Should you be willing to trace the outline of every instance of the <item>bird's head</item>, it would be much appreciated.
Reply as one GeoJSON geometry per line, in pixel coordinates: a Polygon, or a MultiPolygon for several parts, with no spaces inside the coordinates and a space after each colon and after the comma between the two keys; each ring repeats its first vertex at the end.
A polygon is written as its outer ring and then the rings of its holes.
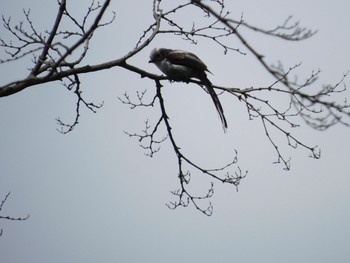
{"type": "Polygon", "coordinates": [[[156,63],[161,61],[166,57],[167,53],[167,49],[161,48],[160,49],[154,48],[151,53],[150,55],[150,59],[149,63],[156,63]]]}

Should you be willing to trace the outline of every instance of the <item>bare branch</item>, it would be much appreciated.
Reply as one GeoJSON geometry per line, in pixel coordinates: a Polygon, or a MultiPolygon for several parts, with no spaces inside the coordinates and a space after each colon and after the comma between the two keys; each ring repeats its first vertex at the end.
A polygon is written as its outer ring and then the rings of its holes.
{"type": "Polygon", "coordinates": [[[66,8],[66,0],[62,0],[60,4],[60,7],[57,15],[56,20],[47,40],[40,56],[36,64],[32,70],[31,73],[32,76],[34,76],[38,75],[39,72],[41,67],[46,60],[48,52],[52,44],[54,38],[56,34],[57,30],[62,18],[64,12],[66,8]]]}
{"type": "Polygon", "coordinates": [[[76,109],[76,113],[74,122],[72,124],[68,124],[64,122],[59,118],[56,119],[57,123],[60,127],[60,129],[57,129],[60,133],[65,134],[71,132],[74,128],[79,122],[80,114],[80,109],[82,104],[88,109],[94,113],[96,113],[96,110],[102,107],[103,106],[103,102],[99,105],[90,102],[86,102],[84,98],[82,97],[81,84],[80,80],[78,75],[74,75],[73,78],[67,77],[69,81],[69,83],[63,83],[63,84],[68,90],[72,90],[75,86],[74,93],[77,98],[76,109]]]}
{"type": "Polygon", "coordinates": [[[146,129],[142,130],[142,134],[138,134],[136,133],[132,134],[127,132],[123,132],[126,134],[130,137],[134,137],[137,138],[140,143],[140,147],[146,151],[146,155],[150,157],[153,157],[155,153],[159,152],[160,148],[160,144],[164,142],[168,137],[165,135],[160,139],[156,139],[157,133],[159,129],[159,127],[163,120],[163,117],[160,117],[157,123],[156,123],[153,128],[149,123],[149,119],[145,121],[145,128],[146,129]],[[145,143],[143,142],[146,141],[145,143]]]}
{"type": "Polygon", "coordinates": [[[119,101],[120,101],[124,104],[129,105],[131,109],[133,109],[139,107],[153,107],[156,99],[156,96],[154,96],[152,100],[150,102],[146,103],[144,102],[146,93],[147,93],[147,90],[146,90],[139,92],[140,91],[136,91],[137,102],[133,102],[127,92],[124,92],[123,97],[125,98],[118,97],[119,101]]]}
{"type": "MultiPolygon", "coordinates": [[[[15,221],[23,221],[27,220],[30,216],[31,215],[28,215],[24,217],[18,217],[6,216],[0,215],[0,219],[15,221]]],[[[0,206],[0,212],[2,211],[3,207],[7,200],[10,194],[10,192],[8,192],[3,200],[1,201],[0,206]]],[[[0,229],[0,237],[1,237],[3,233],[3,229],[0,229]]]]}
{"type": "Polygon", "coordinates": [[[249,24],[241,20],[239,21],[232,19],[226,19],[227,21],[237,25],[241,25],[245,27],[254,31],[262,33],[266,35],[277,37],[285,40],[292,41],[301,41],[310,38],[316,34],[318,30],[312,30],[308,28],[300,26],[300,21],[292,22],[294,16],[288,16],[285,20],[281,25],[277,25],[274,29],[265,29],[255,26],[249,24]]]}
{"type": "Polygon", "coordinates": [[[177,144],[174,136],[172,130],[166,110],[165,103],[161,93],[161,89],[162,85],[160,84],[159,80],[156,80],[157,93],[157,97],[159,101],[160,109],[162,113],[162,117],[164,121],[169,138],[174,151],[177,157],[178,167],[178,175],[180,182],[181,189],[179,190],[171,192],[178,197],[178,201],[168,204],[168,207],[175,209],[179,206],[188,206],[189,201],[200,211],[204,214],[208,216],[212,214],[213,209],[211,203],[205,208],[201,208],[197,201],[205,200],[211,198],[214,192],[213,189],[213,183],[211,183],[211,186],[206,195],[199,196],[195,196],[188,191],[186,185],[190,184],[191,173],[188,171],[184,172],[184,163],[189,165],[196,170],[213,178],[213,179],[221,181],[223,183],[233,184],[237,187],[241,179],[243,179],[245,176],[236,177],[230,176],[228,172],[223,178],[216,174],[218,172],[222,172],[229,168],[233,165],[237,163],[238,159],[237,156],[237,152],[235,151],[236,155],[230,163],[225,165],[221,168],[209,169],[205,169],[191,161],[191,160],[182,153],[181,148],[177,144]]]}
{"type": "MultiPolygon", "coordinates": [[[[232,50],[242,55],[250,53],[269,75],[275,79],[268,85],[245,88],[226,87],[214,85],[215,89],[221,91],[223,96],[239,100],[247,110],[247,119],[258,120],[262,130],[275,153],[277,161],[285,170],[289,170],[291,161],[290,154],[284,149],[305,150],[311,158],[320,158],[320,151],[317,146],[311,146],[296,135],[296,129],[303,127],[298,121],[301,117],[306,124],[317,130],[324,130],[337,124],[350,125],[350,105],[343,96],[346,89],[345,81],[348,71],[334,84],[322,85],[317,84],[321,71],[316,69],[303,80],[294,75],[297,68],[301,67],[301,63],[287,68],[279,61],[276,65],[267,61],[269,57],[258,50],[258,43],[248,41],[245,36],[245,32],[257,32],[267,37],[296,42],[305,40],[313,36],[317,31],[303,27],[299,21],[290,16],[273,28],[267,29],[251,24],[243,19],[243,15],[237,19],[231,18],[231,13],[227,11],[223,0],[202,1],[194,0],[165,9],[162,0],[153,0],[153,21],[146,26],[131,50],[119,58],[95,65],[83,64],[89,53],[90,42],[97,30],[112,23],[115,19],[115,11],[110,19],[103,19],[111,0],[105,0],[101,2],[91,1],[82,17],[78,18],[66,5],[66,0],[57,0],[58,8],[55,20],[51,29],[40,32],[36,27],[29,10],[23,10],[24,19],[15,26],[10,18],[2,17],[3,26],[10,39],[0,36],[0,46],[4,51],[5,57],[0,60],[0,64],[12,62],[31,56],[33,64],[27,77],[0,86],[0,97],[9,96],[32,86],[57,81],[61,82],[66,89],[76,97],[75,116],[72,122],[68,124],[57,118],[60,133],[71,132],[80,120],[82,106],[95,113],[103,104],[88,103],[83,96],[82,74],[95,72],[116,67],[122,68],[141,77],[153,80],[155,84],[155,94],[149,98],[147,90],[137,91],[134,97],[125,92],[118,100],[132,109],[150,107],[155,108],[160,112],[155,120],[146,119],[143,130],[133,133],[125,132],[129,137],[136,138],[147,156],[152,157],[161,150],[161,143],[170,143],[176,158],[179,189],[171,192],[175,196],[176,200],[167,204],[168,208],[186,207],[191,205],[204,214],[210,216],[214,210],[210,200],[214,193],[214,181],[231,185],[237,190],[241,180],[247,176],[238,165],[238,152],[234,150],[232,160],[220,167],[208,168],[193,161],[177,143],[167,111],[166,104],[161,91],[161,81],[169,78],[148,72],[137,65],[133,65],[127,60],[136,56],[150,44],[156,36],[162,37],[170,34],[195,45],[203,40],[208,40],[212,45],[220,48],[227,56],[232,50]],[[192,178],[198,174],[210,180],[207,190],[198,195],[191,187],[193,183],[192,178]],[[181,18],[190,10],[194,13],[192,23],[187,23],[181,18]],[[279,96],[277,102],[271,94],[279,96]],[[285,105],[280,104],[284,99],[285,105]]],[[[203,86],[200,80],[187,80],[187,82],[203,86]]],[[[0,211],[7,198],[0,206],[0,211]]]]}

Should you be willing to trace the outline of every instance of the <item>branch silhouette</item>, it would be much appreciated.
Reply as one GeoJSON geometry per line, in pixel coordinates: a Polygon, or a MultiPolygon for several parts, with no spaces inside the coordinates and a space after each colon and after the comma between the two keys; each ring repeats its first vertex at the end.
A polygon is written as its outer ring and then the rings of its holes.
{"type": "MultiPolygon", "coordinates": [[[[24,217],[18,217],[6,216],[0,215],[0,219],[6,220],[17,221],[23,221],[27,220],[30,216],[28,215],[24,217]]],[[[10,194],[10,192],[8,192],[5,196],[3,200],[1,201],[0,206],[0,212],[2,212],[3,207],[7,200],[10,194]]],[[[0,229],[0,237],[1,237],[3,233],[3,229],[0,229]]]]}
{"type": "MultiPolygon", "coordinates": [[[[339,103],[338,96],[344,96],[346,89],[345,80],[349,72],[342,73],[336,83],[323,85],[317,82],[322,71],[314,71],[302,82],[294,73],[302,64],[285,67],[281,62],[274,64],[268,61],[268,55],[259,51],[259,43],[254,43],[245,38],[245,32],[253,32],[272,39],[280,39],[284,41],[301,42],[314,36],[318,31],[304,27],[292,16],[287,17],[281,24],[269,29],[254,25],[244,20],[243,14],[237,19],[231,16],[223,0],[204,1],[194,0],[168,8],[165,7],[166,0],[155,0],[151,2],[154,21],[148,24],[129,52],[120,57],[98,64],[84,64],[84,58],[89,57],[89,42],[100,28],[107,27],[117,19],[114,11],[107,11],[111,1],[107,0],[101,2],[91,1],[84,16],[79,20],[66,5],[67,0],[57,0],[58,8],[55,20],[51,29],[41,32],[36,29],[29,10],[23,10],[24,18],[19,24],[13,24],[11,17],[2,16],[3,27],[8,37],[0,36],[0,48],[4,51],[5,57],[0,59],[0,66],[32,57],[33,64],[29,74],[25,78],[9,82],[0,86],[0,97],[10,96],[36,85],[42,85],[49,82],[59,82],[76,97],[75,117],[70,124],[57,117],[58,131],[64,134],[70,132],[78,125],[81,114],[80,107],[84,107],[95,113],[104,104],[85,101],[81,80],[83,74],[97,72],[112,68],[120,68],[153,81],[155,87],[136,92],[135,97],[126,92],[118,100],[132,109],[140,107],[153,107],[158,109],[158,117],[155,121],[148,119],[144,121],[145,128],[139,132],[125,132],[129,137],[137,139],[146,155],[151,157],[160,152],[162,143],[170,143],[176,158],[178,166],[179,189],[171,192],[177,200],[167,203],[168,207],[174,209],[180,206],[186,207],[191,204],[205,215],[211,215],[214,210],[210,200],[214,192],[214,181],[232,185],[235,189],[248,174],[238,166],[238,154],[234,149],[232,160],[221,167],[208,169],[201,164],[196,163],[181,148],[177,141],[168,115],[166,101],[161,92],[162,82],[170,80],[167,77],[149,72],[129,62],[128,59],[135,57],[148,46],[152,44],[155,37],[162,38],[173,34],[181,41],[188,41],[193,44],[197,44],[201,41],[208,40],[211,47],[221,49],[226,56],[230,56],[233,52],[242,55],[251,54],[266,72],[266,76],[272,76],[274,80],[269,86],[254,87],[247,83],[247,88],[237,88],[229,83],[226,87],[213,84],[214,88],[225,96],[241,103],[245,106],[248,120],[259,121],[268,141],[275,152],[276,161],[286,170],[290,169],[290,158],[285,147],[297,150],[305,149],[310,157],[318,159],[322,155],[318,146],[310,145],[299,138],[294,131],[305,126],[296,121],[302,119],[306,125],[318,130],[325,130],[337,124],[350,126],[350,106],[345,98],[339,103]],[[193,173],[203,174],[211,180],[208,189],[202,194],[194,193],[189,187],[193,173]],[[180,17],[190,10],[194,12],[192,25],[185,24],[180,17]],[[287,98],[289,102],[282,107],[271,99],[271,94],[277,95],[281,98],[287,98]],[[65,22],[69,22],[73,27],[67,28],[65,22]],[[286,138],[284,143],[276,134],[286,138]],[[148,102],[145,94],[152,97],[148,102]],[[240,44],[235,46],[237,39],[240,44]]],[[[193,79],[186,81],[191,85],[204,86],[201,82],[193,79]]]]}

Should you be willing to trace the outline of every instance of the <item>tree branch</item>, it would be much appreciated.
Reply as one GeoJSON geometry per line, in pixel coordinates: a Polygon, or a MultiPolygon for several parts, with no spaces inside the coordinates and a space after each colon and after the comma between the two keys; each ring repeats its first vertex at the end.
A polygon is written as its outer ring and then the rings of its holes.
{"type": "MultiPolygon", "coordinates": [[[[180,188],[171,192],[177,200],[166,204],[170,208],[185,207],[191,205],[206,215],[212,215],[213,209],[210,199],[214,193],[214,182],[218,181],[232,186],[236,189],[247,173],[242,171],[238,165],[238,153],[234,150],[234,155],[231,161],[221,167],[208,169],[192,160],[178,144],[167,112],[166,103],[161,91],[161,81],[169,78],[148,72],[136,65],[129,63],[129,59],[136,56],[154,40],[156,36],[161,37],[170,34],[195,45],[202,40],[210,40],[211,48],[217,46],[228,56],[233,51],[241,55],[252,54],[268,75],[275,79],[270,85],[245,88],[236,88],[229,84],[225,87],[213,85],[215,89],[221,91],[222,95],[239,101],[247,109],[247,119],[258,120],[265,135],[277,157],[276,163],[281,163],[285,170],[290,170],[290,158],[282,146],[294,149],[304,149],[311,158],[320,158],[320,150],[315,146],[311,146],[295,135],[294,131],[302,126],[295,119],[300,117],[311,127],[318,130],[324,130],[336,124],[350,125],[350,106],[345,98],[340,103],[336,101],[336,96],[343,95],[346,90],[345,79],[349,72],[344,73],[338,82],[311,89],[316,84],[320,74],[319,70],[314,71],[302,82],[292,75],[301,64],[285,68],[281,63],[270,65],[267,55],[258,51],[257,44],[247,41],[243,32],[252,31],[265,36],[294,42],[306,40],[318,32],[304,27],[290,16],[282,23],[271,29],[265,29],[244,21],[243,15],[238,19],[232,18],[226,8],[223,0],[208,1],[194,0],[163,10],[164,0],[153,0],[152,12],[154,21],[148,24],[129,52],[120,57],[98,64],[89,65],[82,63],[88,54],[90,42],[98,28],[109,25],[115,18],[114,11],[111,19],[104,23],[103,18],[111,0],[104,0],[102,4],[91,1],[85,14],[81,20],[77,19],[71,11],[67,9],[66,0],[58,0],[59,6],[52,29],[43,33],[36,29],[28,11],[23,11],[25,17],[24,22],[30,26],[26,31],[22,21],[14,27],[10,18],[2,17],[4,29],[14,40],[8,40],[0,36],[0,46],[5,52],[5,58],[0,60],[1,65],[23,59],[29,55],[33,55],[33,65],[27,77],[0,86],[0,97],[10,96],[32,86],[58,81],[76,97],[75,117],[70,125],[57,118],[57,122],[62,133],[70,132],[79,122],[81,105],[93,112],[104,105],[87,102],[83,96],[81,80],[83,75],[116,67],[132,72],[141,77],[153,80],[155,84],[154,95],[146,102],[146,90],[136,92],[136,100],[125,92],[120,101],[132,109],[140,107],[156,107],[159,111],[158,117],[154,120],[147,119],[141,132],[125,132],[129,137],[136,138],[147,156],[154,157],[160,150],[161,144],[169,142],[175,155],[180,188]],[[190,186],[192,175],[200,174],[210,180],[208,188],[203,194],[194,193],[190,186]],[[185,23],[182,17],[190,9],[194,11],[192,24],[185,23]],[[286,99],[287,103],[282,106],[272,99],[271,94],[276,94],[280,100],[286,99]],[[73,26],[65,29],[63,21],[69,21],[73,26]],[[234,40],[239,40],[240,47],[233,46],[234,40]],[[278,136],[283,137],[283,143],[278,136]],[[235,166],[234,172],[230,170],[235,166]]],[[[186,82],[203,86],[199,80],[189,80],[186,82]]]]}
{"type": "MultiPolygon", "coordinates": [[[[31,215],[28,215],[24,217],[18,217],[6,216],[0,215],[0,219],[15,221],[23,221],[27,220],[30,216],[31,215]]],[[[10,194],[10,192],[8,192],[5,196],[5,198],[1,201],[0,206],[0,212],[2,211],[3,207],[7,200],[10,194]]],[[[3,233],[3,229],[0,229],[0,237],[1,237],[3,233]]]]}

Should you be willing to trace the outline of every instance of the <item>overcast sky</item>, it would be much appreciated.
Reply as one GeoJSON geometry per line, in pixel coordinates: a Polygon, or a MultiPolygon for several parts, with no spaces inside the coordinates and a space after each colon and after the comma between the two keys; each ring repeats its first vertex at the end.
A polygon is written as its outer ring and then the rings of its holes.
{"type": "MultiPolygon", "coordinates": [[[[297,133],[309,146],[318,145],[322,151],[322,158],[318,160],[308,158],[308,151],[283,147],[285,154],[292,157],[291,170],[287,172],[274,163],[276,156],[258,121],[249,121],[243,104],[229,97],[221,96],[229,127],[227,134],[223,134],[220,122],[210,99],[198,86],[165,82],[163,91],[174,133],[183,151],[206,167],[220,166],[230,161],[234,150],[238,151],[239,167],[249,172],[236,193],[234,188],[216,183],[213,199],[214,212],[211,217],[204,216],[192,207],[169,210],[165,204],[175,199],[169,192],[178,188],[177,161],[167,140],[155,158],[145,156],[137,141],[125,135],[123,131],[136,132],[142,129],[145,120],[156,121],[159,114],[158,108],[131,110],[116,99],[126,91],[132,95],[147,88],[152,95],[155,88],[153,82],[120,68],[115,68],[81,77],[83,90],[87,99],[97,103],[104,102],[104,106],[95,114],[83,109],[80,123],[71,133],[64,135],[57,132],[56,117],[72,122],[75,110],[75,98],[59,83],[52,83],[30,88],[13,96],[0,98],[0,200],[12,191],[0,214],[4,216],[31,216],[26,222],[0,220],[3,234],[0,238],[0,262],[172,262],[239,262],[243,263],[264,262],[274,263],[281,262],[350,262],[350,166],[349,159],[350,151],[349,128],[338,126],[324,132],[315,131],[304,125],[297,133]]],[[[313,38],[301,43],[288,43],[258,35],[248,35],[254,45],[266,54],[270,63],[281,60],[289,67],[302,61],[302,67],[298,71],[302,80],[314,69],[322,69],[322,74],[318,84],[336,83],[350,67],[349,0],[323,1],[240,0],[226,5],[233,18],[238,19],[243,15],[245,21],[263,27],[272,28],[291,14],[305,26],[319,30],[313,38]]],[[[213,83],[225,86],[245,87],[269,85],[272,80],[250,54],[243,56],[234,52],[227,56],[211,42],[205,40],[196,46],[183,41],[180,36],[160,36],[129,62],[152,73],[160,73],[154,65],[148,64],[149,53],[155,47],[181,48],[194,52],[203,59],[213,73],[210,77],[213,83]]],[[[152,0],[142,1],[112,1],[109,11],[116,10],[116,22],[95,34],[86,64],[99,63],[120,57],[132,48],[152,20],[152,0]]],[[[42,29],[51,28],[58,7],[55,0],[39,1],[1,0],[0,11],[6,16],[11,16],[14,22],[23,19],[22,8],[30,8],[34,24],[42,29]]],[[[0,83],[4,84],[25,76],[30,63],[29,59],[22,62],[0,65],[0,83]]],[[[74,1],[71,5],[72,11],[81,16],[87,8],[88,1],[74,1]]],[[[208,180],[199,181],[197,189],[206,190],[208,180]]],[[[191,25],[191,16],[185,16],[183,22],[191,25]]],[[[244,49],[237,41],[237,48],[244,49]]]]}

